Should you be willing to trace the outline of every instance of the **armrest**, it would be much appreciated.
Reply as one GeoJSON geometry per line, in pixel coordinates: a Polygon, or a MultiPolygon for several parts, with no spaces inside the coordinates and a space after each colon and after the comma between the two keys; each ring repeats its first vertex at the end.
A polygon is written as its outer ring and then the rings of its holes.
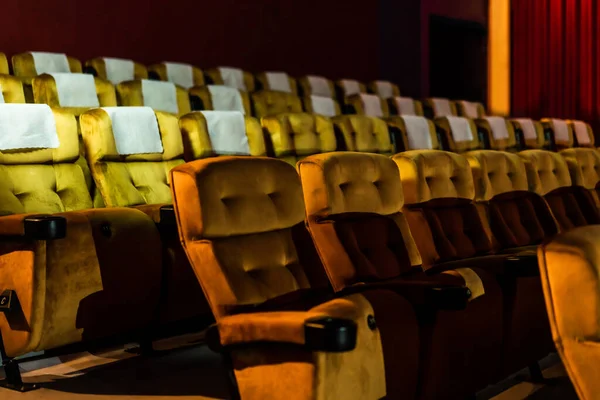
{"type": "Polygon", "coordinates": [[[310,351],[341,352],[353,350],[356,346],[357,330],[357,323],[351,318],[344,318],[326,315],[322,312],[307,311],[305,312],[275,312],[240,314],[222,318],[218,323],[210,327],[206,335],[207,344],[214,351],[220,352],[230,346],[239,346],[262,343],[284,343],[302,346],[310,351]]]}
{"type": "Polygon", "coordinates": [[[7,237],[19,237],[34,240],[52,240],[64,238],[66,235],[66,228],[67,224],[65,218],[61,216],[43,215],[9,215],[0,217],[0,236],[7,237]]]}
{"type": "Polygon", "coordinates": [[[135,208],[143,212],[149,216],[158,225],[159,229],[172,229],[177,227],[175,214],[173,205],[155,204],[138,205],[135,208]]]}
{"type": "Polygon", "coordinates": [[[511,276],[518,277],[531,277],[540,276],[537,254],[528,252],[526,253],[521,253],[513,255],[507,257],[505,261],[506,269],[506,274],[511,276]]]}

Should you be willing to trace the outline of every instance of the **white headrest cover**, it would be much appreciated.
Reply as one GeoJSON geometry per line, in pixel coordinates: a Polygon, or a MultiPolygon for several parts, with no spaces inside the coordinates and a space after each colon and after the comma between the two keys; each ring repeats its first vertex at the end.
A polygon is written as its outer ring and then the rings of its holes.
{"type": "Polygon", "coordinates": [[[311,95],[326,97],[333,97],[331,92],[331,88],[329,84],[327,79],[322,77],[316,76],[307,76],[308,81],[311,89],[311,95]]]}
{"type": "Polygon", "coordinates": [[[564,142],[568,142],[569,140],[569,131],[567,123],[565,120],[556,119],[552,119],[551,122],[553,127],[554,135],[556,141],[564,142]]]}
{"type": "Polygon", "coordinates": [[[532,120],[527,118],[517,118],[519,119],[514,119],[514,121],[518,122],[520,125],[523,132],[523,135],[525,139],[530,140],[535,140],[537,139],[537,135],[536,131],[535,126],[532,120]]]}
{"type": "Polygon", "coordinates": [[[34,62],[34,66],[36,71],[38,75],[45,73],[67,73],[71,72],[67,56],[64,54],[59,53],[37,52],[30,52],[33,58],[34,62]]]}
{"type": "Polygon", "coordinates": [[[42,148],[59,148],[59,141],[54,116],[50,106],[43,104],[2,104],[0,107],[0,151],[19,149],[42,148]]]}
{"type": "Polygon", "coordinates": [[[220,85],[207,85],[208,89],[211,95],[212,105],[214,111],[236,111],[245,114],[245,111],[241,95],[239,90],[231,87],[220,85]]]}
{"type": "Polygon", "coordinates": [[[383,112],[381,103],[381,99],[377,95],[361,93],[360,95],[365,115],[373,117],[383,117],[383,112]]]}
{"type": "Polygon", "coordinates": [[[395,97],[396,106],[398,111],[398,114],[402,116],[403,115],[416,115],[415,104],[414,99],[409,97],[395,97]]]}
{"type": "Polygon", "coordinates": [[[223,155],[249,155],[250,153],[246,132],[244,116],[240,112],[224,111],[201,111],[205,118],[207,123],[208,131],[213,149],[216,154],[223,155]]]}
{"type": "Polygon", "coordinates": [[[269,86],[269,90],[285,92],[292,93],[292,90],[290,84],[289,78],[287,74],[282,72],[266,72],[265,75],[269,86]]]}
{"type": "Polygon", "coordinates": [[[586,123],[582,121],[573,121],[573,125],[575,134],[577,138],[578,144],[583,145],[590,144],[591,141],[590,138],[586,123]]]}
{"type": "Polygon", "coordinates": [[[406,128],[409,150],[432,149],[432,145],[430,129],[428,121],[425,117],[419,116],[402,116],[406,128]]]}
{"type": "Polygon", "coordinates": [[[377,93],[381,98],[386,99],[394,97],[393,87],[391,83],[392,82],[384,81],[376,81],[375,84],[376,85],[377,93]]]}
{"type": "Polygon", "coordinates": [[[113,58],[103,58],[104,63],[106,72],[107,79],[115,85],[122,82],[131,80],[135,79],[135,64],[132,60],[113,58]]]}
{"type": "Polygon", "coordinates": [[[165,62],[164,64],[166,68],[167,76],[168,81],[172,82],[186,89],[188,89],[195,86],[193,71],[193,67],[188,64],[165,62]]]}
{"type": "Polygon", "coordinates": [[[495,140],[505,140],[509,138],[509,134],[506,123],[505,119],[501,117],[486,117],[484,118],[489,124],[491,129],[492,135],[495,140]]]}
{"type": "Polygon", "coordinates": [[[179,112],[177,100],[177,93],[175,85],[171,82],[166,82],[150,80],[141,80],[142,88],[142,94],[145,107],[150,107],[155,110],[174,114],[178,114],[179,112]]]}
{"type": "Polygon", "coordinates": [[[448,99],[437,98],[433,98],[432,101],[433,103],[434,113],[436,117],[452,116],[453,115],[450,102],[448,99]]]}
{"type": "Polygon", "coordinates": [[[112,130],[117,152],[121,155],[143,154],[154,153],[163,153],[163,148],[160,134],[155,112],[149,107],[104,107],[103,110],[107,113],[111,120],[112,130]]]}
{"type": "Polygon", "coordinates": [[[220,67],[219,69],[222,80],[223,78],[224,85],[235,88],[240,90],[247,91],[246,85],[244,80],[243,71],[237,68],[224,67],[220,67]]]}
{"type": "Polygon", "coordinates": [[[461,104],[463,109],[464,114],[465,117],[474,119],[479,117],[478,110],[478,104],[474,102],[466,101],[460,101],[461,104]]]}
{"type": "Polygon", "coordinates": [[[467,142],[473,140],[473,133],[468,119],[461,117],[449,116],[445,118],[447,118],[451,131],[452,136],[455,142],[467,142]]]}
{"type": "Polygon", "coordinates": [[[355,80],[341,80],[342,86],[344,90],[344,95],[346,96],[350,96],[352,95],[361,93],[360,86],[359,82],[355,80]]]}
{"type": "Polygon", "coordinates": [[[328,97],[319,96],[311,95],[310,97],[312,105],[312,110],[314,113],[329,117],[333,117],[337,115],[335,104],[335,102],[332,98],[328,97]]]}
{"type": "Polygon", "coordinates": [[[87,107],[92,108],[99,107],[99,102],[94,78],[91,74],[71,73],[50,73],[54,79],[58,95],[59,101],[61,107],[87,107]]]}

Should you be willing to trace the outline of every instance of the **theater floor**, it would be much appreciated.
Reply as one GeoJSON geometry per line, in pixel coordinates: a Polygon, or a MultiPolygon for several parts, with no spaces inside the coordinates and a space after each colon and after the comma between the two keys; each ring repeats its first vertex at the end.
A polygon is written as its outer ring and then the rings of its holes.
{"type": "MultiPolygon", "coordinates": [[[[5,400],[135,400],[151,399],[156,400],[176,399],[180,400],[195,399],[227,399],[227,393],[225,375],[220,359],[205,346],[198,343],[202,336],[189,335],[154,343],[159,352],[151,357],[141,357],[119,349],[104,351],[96,354],[84,353],[26,363],[22,367],[25,382],[43,382],[43,389],[22,394],[0,388],[0,399],[5,400]]],[[[527,374],[525,370],[479,393],[476,399],[511,400],[529,399],[534,400],[577,400],[576,395],[556,354],[552,354],[542,361],[545,382],[536,384],[526,381],[527,374]]]]}

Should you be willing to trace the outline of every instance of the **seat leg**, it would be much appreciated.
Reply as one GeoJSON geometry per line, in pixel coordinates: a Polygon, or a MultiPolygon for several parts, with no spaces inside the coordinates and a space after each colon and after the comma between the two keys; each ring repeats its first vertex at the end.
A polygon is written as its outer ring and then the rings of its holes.
{"type": "Polygon", "coordinates": [[[241,398],[234,371],[233,362],[229,353],[227,352],[222,352],[221,354],[225,368],[229,394],[229,398],[232,400],[241,400],[241,398]]]}
{"type": "Polygon", "coordinates": [[[540,382],[544,381],[544,378],[539,362],[535,362],[528,367],[530,373],[530,377],[533,383],[534,382],[540,382]]]}

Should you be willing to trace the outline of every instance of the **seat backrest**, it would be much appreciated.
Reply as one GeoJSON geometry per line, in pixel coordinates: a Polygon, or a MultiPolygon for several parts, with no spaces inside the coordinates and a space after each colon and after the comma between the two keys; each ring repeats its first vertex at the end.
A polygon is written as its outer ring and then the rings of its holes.
{"type": "Polygon", "coordinates": [[[481,215],[493,235],[494,244],[500,249],[508,249],[523,246],[539,244],[546,238],[557,234],[558,228],[549,208],[541,196],[528,190],[528,185],[525,164],[522,158],[515,154],[492,150],[481,150],[472,152],[466,154],[473,174],[475,191],[475,200],[482,209],[481,215]]]}
{"type": "Polygon", "coordinates": [[[485,107],[481,103],[477,102],[473,102],[464,100],[459,100],[454,102],[455,107],[458,114],[460,116],[473,119],[485,117],[486,115],[485,107]]]}
{"type": "Polygon", "coordinates": [[[103,57],[98,57],[85,62],[84,72],[94,75],[110,82],[114,85],[127,81],[138,79],[148,79],[148,70],[143,64],[126,59],[103,57]]]}
{"type": "Polygon", "coordinates": [[[319,115],[304,113],[287,113],[274,116],[262,118],[262,124],[265,134],[265,141],[268,155],[282,159],[291,164],[295,165],[297,161],[307,156],[319,153],[335,151],[338,146],[333,124],[330,119],[319,115]]]}
{"type": "Polygon", "coordinates": [[[171,82],[167,82],[152,80],[136,80],[119,83],[116,87],[118,104],[122,106],[150,107],[157,111],[170,113],[176,115],[183,115],[189,113],[191,110],[190,100],[187,91],[177,86],[171,82]]]}
{"type": "Polygon", "coordinates": [[[569,120],[566,122],[570,125],[573,132],[574,138],[577,142],[577,147],[588,147],[595,148],[595,136],[590,124],[584,121],[578,120],[569,120]]]}
{"type": "Polygon", "coordinates": [[[4,74],[8,75],[10,72],[8,61],[7,57],[5,53],[0,53],[0,74],[4,74]]]}
{"type": "Polygon", "coordinates": [[[484,134],[492,150],[509,151],[516,151],[522,147],[517,141],[513,124],[508,120],[502,117],[493,116],[487,117],[486,116],[474,120],[476,125],[484,134]]]}
{"type": "Polygon", "coordinates": [[[296,229],[304,229],[304,208],[300,180],[294,168],[283,161],[270,158],[225,156],[194,161],[172,169],[171,176],[173,197],[181,241],[217,320],[234,312],[237,307],[254,304],[259,304],[276,297],[311,287],[301,261],[304,254],[296,249],[296,229]]]}
{"type": "Polygon", "coordinates": [[[461,117],[448,116],[450,117],[439,117],[434,120],[436,127],[441,130],[442,138],[442,143],[439,145],[446,150],[461,153],[468,151],[479,149],[481,146],[477,126],[473,120],[461,117]]]}
{"type": "Polygon", "coordinates": [[[72,57],[59,53],[35,52],[27,52],[13,55],[12,62],[14,75],[20,77],[29,78],[46,73],[82,73],[82,65],[80,61],[72,57]]]}
{"type": "Polygon", "coordinates": [[[306,97],[314,95],[315,96],[325,97],[336,98],[336,87],[333,81],[321,76],[312,75],[308,75],[302,77],[298,79],[298,84],[302,95],[306,97]]]}
{"type": "Polygon", "coordinates": [[[215,68],[212,68],[205,70],[207,84],[224,85],[248,92],[254,92],[256,89],[255,79],[252,73],[237,68],[227,67],[219,67],[215,68]]]}
{"type": "Polygon", "coordinates": [[[184,149],[184,157],[186,161],[190,161],[220,155],[245,154],[255,156],[265,156],[266,152],[262,129],[260,123],[257,119],[234,112],[205,111],[201,112],[197,111],[179,117],[179,126],[182,134],[184,149]],[[248,150],[244,153],[240,148],[248,150]]]}
{"type": "Polygon", "coordinates": [[[566,160],[558,153],[541,150],[526,150],[518,154],[525,160],[529,189],[545,198],[562,232],[578,226],[600,223],[600,217],[593,198],[589,192],[584,187],[572,185],[569,169],[566,160]]]}
{"type": "Polygon", "coordinates": [[[335,82],[338,98],[343,99],[346,97],[362,93],[367,93],[367,88],[365,84],[356,80],[352,79],[342,79],[335,82]]]}
{"type": "Polygon", "coordinates": [[[298,170],[302,182],[308,226],[333,287],[337,291],[361,282],[395,278],[411,271],[413,267],[420,267],[421,259],[402,211],[403,194],[397,166],[390,158],[382,155],[351,152],[335,152],[310,156],[298,162],[298,170]]]}
{"type": "Polygon", "coordinates": [[[510,120],[515,130],[519,130],[526,148],[529,149],[540,149],[549,146],[549,141],[546,139],[543,126],[541,122],[527,118],[518,118],[510,120]]]}
{"type": "Polygon", "coordinates": [[[252,114],[251,109],[250,96],[248,92],[221,85],[210,85],[206,86],[197,86],[193,87],[188,90],[191,106],[194,111],[201,110],[226,111],[237,111],[242,112],[249,117],[252,114]]]}
{"type": "Polygon", "coordinates": [[[318,96],[314,95],[310,95],[303,98],[304,109],[309,113],[312,113],[322,115],[326,117],[333,117],[338,116],[342,114],[340,106],[338,102],[334,99],[330,97],[318,96]]]}
{"type": "Polygon", "coordinates": [[[177,117],[167,113],[155,112],[147,107],[110,107],[90,110],[80,116],[80,125],[88,161],[95,183],[107,207],[127,207],[148,204],[168,204],[172,202],[170,189],[169,174],[170,169],[183,163],[183,145],[177,117]]]}
{"type": "Polygon", "coordinates": [[[598,346],[598,333],[600,329],[600,281],[600,251],[596,241],[600,234],[600,226],[590,226],[575,229],[567,233],[558,236],[540,248],[538,254],[540,272],[554,343],[580,400],[594,400],[600,392],[599,368],[600,362],[600,346],[598,346]]]}
{"type": "Polygon", "coordinates": [[[402,115],[417,116],[424,116],[423,104],[419,101],[409,97],[395,97],[388,99],[388,106],[391,115],[397,115],[404,116],[402,115]]]}
{"type": "Polygon", "coordinates": [[[373,81],[369,83],[368,88],[371,93],[376,94],[382,98],[386,100],[392,98],[401,96],[400,91],[398,86],[390,81],[378,80],[377,81],[373,81]]]}
{"type": "Polygon", "coordinates": [[[87,109],[94,108],[101,106],[112,107],[117,105],[116,95],[114,86],[109,82],[105,80],[88,74],[70,73],[58,73],[54,74],[44,74],[33,78],[33,89],[34,101],[39,104],[47,104],[53,107],[67,108],[76,115],[79,115],[87,109]]]}
{"type": "Polygon", "coordinates": [[[190,64],[170,62],[164,62],[148,66],[148,76],[152,79],[171,82],[187,90],[193,87],[205,85],[204,72],[199,68],[190,64]]]}
{"type": "Polygon", "coordinates": [[[421,116],[411,116],[407,115],[405,116],[392,117],[387,120],[388,126],[396,128],[400,134],[397,138],[392,131],[396,144],[396,152],[410,150],[440,149],[439,143],[434,122],[421,116]]]}
{"type": "Polygon", "coordinates": [[[258,90],[280,91],[297,95],[298,94],[297,83],[295,79],[291,77],[285,72],[275,71],[277,72],[263,72],[256,74],[256,80],[259,85],[258,90]]]}
{"type": "Polygon", "coordinates": [[[458,116],[456,106],[453,102],[446,98],[428,98],[423,101],[424,109],[426,117],[430,118],[441,117],[454,116],[458,116]]]}
{"type": "Polygon", "coordinates": [[[475,191],[472,173],[467,158],[456,153],[434,150],[418,150],[395,154],[393,159],[399,167],[405,202],[405,214],[423,260],[423,267],[428,268],[437,262],[459,259],[488,254],[494,249],[474,202],[475,191]]]}
{"type": "Polygon", "coordinates": [[[382,98],[375,94],[360,93],[358,94],[345,97],[345,114],[352,114],[364,115],[372,117],[387,118],[390,114],[387,102],[382,98]]]}
{"type": "Polygon", "coordinates": [[[26,103],[25,93],[22,80],[16,77],[10,75],[0,74],[0,91],[1,89],[0,103],[26,103]]]}
{"type": "Polygon", "coordinates": [[[365,116],[363,115],[343,115],[332,119],[338,140],[338,149],[342,148],[347,150],[365,152],[386,154],[391,155],[393,152],[393,147],[391,141],[388,127],[385,121],[379,118],[365,116]],[[345,141],[344,146],[340,146],[341,140],[345,141]]]}
{"type": "Polygon", "coordinates": [[[561,156],[564,157],[567,162],[571,178],[572,184],[589,190],[598,206],[600,206],[600,154],[596,149],[584,148],[573,148],[560,151],[561,156]]]}
{"type": "Polygon", "coordinates": [[[302,103],[301,99],[296,95],[289,93],[274,91],[264,91],[255,92],[251,95],[254,108],[255,117],[260,118],[281,113],[298,113],[303,112],[302,103]]]}
{"type": "Polygon", "coordinates": [[[77,121],[71,113],[39,104],[0,104],[0,139],[0,215],[31,213],[55,213],[87,209],[93,207],[82,169],[76,162],[79,157],[79,147],[77,121]]]}
{"type": "Polygon", "coordinates": [[[553,138],[556,149],[561,149],[570,148],[574,146],[574,141],[573,126],[566,121],[568,120],[550,118],[546,118],[541,120],[541,122],[545,132],[547,131],[553,138]]]}

